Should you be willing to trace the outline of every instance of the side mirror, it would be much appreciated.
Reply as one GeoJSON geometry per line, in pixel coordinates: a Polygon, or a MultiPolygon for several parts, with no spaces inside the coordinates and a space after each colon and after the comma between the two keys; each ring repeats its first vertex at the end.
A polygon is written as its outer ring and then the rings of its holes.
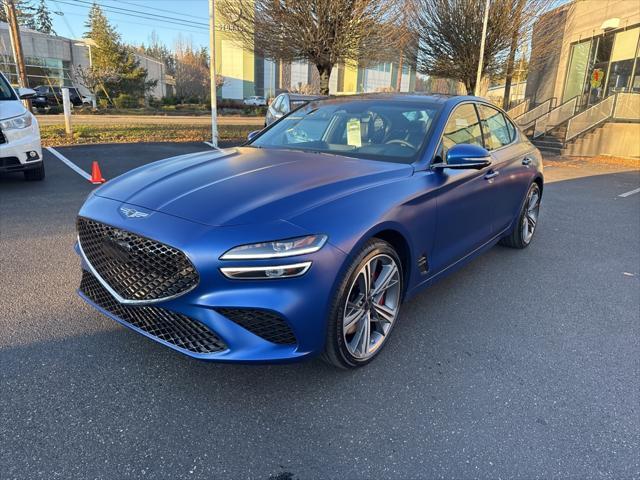
{"type": "Polygon", "coordinates": [[[23,88],[21,87],[16,90],[20,99],[29,99],[33,98],[37,96],[37,92],[35,90],[28,88],[23,88]]]}
{"type": "Polygon", "coordinates": [[[454,169],[475,169],[479,170],[490,165],[492,161],[489,152],[484,148],[477,145],[467,144],[457,144],[449,149],[446,156],[446,163],[433,165],[434,168],[443,169],[447,168],[454,169]]]}
{"type": "Polygon", "coordinates": [[[249,132],[247,136],[247,141],[251,141],[254,137],[258,135],[262,130],[256,130],[249,132]]]}

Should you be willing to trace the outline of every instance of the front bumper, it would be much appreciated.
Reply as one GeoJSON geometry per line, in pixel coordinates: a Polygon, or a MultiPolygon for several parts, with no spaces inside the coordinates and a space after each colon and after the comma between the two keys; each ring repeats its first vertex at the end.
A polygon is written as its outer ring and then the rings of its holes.
{"type": "Polygon", "coordinates": [[[0,144],[0,172],[8,172],[23,171],[39,167],[42,161],[42,150],[38,124],[35,119],[30,127],[20,130],[11,130],[3,132],[4,142],[0,144]],[[35,157],[29,155],[29,152],[35,152],[35,157]]]}
{"type": "MultiPolygon", "coordinates": [[[[229,362],[288,362],[319,354],[324,348],[328,310],[338,274],[344,263],[345,254],[328,243],[317,253],[275,260],[247,261],[220,261],[219,256],[233,246],[268,239],[286,238],[314,232],[306,232],[294,225],[281,221],[266,225],[210,227],[158,212],[152,212],[144,219],[125,219],[118,212],[122,203],[93,195],[85,204],[79,215],[167,244],[184,252],[196,268],[200,278],[197,287],[176,298],[153,303],[153,307],[163,309],[173,314],[182,315],[205,326],[219,338],[225,347],[216,351],[197,351],[157,334],[157,330],[127,320],[119,308],[105,309],[84,292],[78,291],[81,297],[99,311],[137,332],[191,357],[206,360],[229,362]],[[223,276],[218,269],[223,266],[240,266],[295,263],[305,261],[313,262],[308,272],[298,278],[262,280],[232,280],[223,276]],[[269,322],[250,326],[233,312],[256,311],[268,318],[278,317],[287,326],[279,332],[270,331],[269,322]],[[281,341],[288,330],[294,336],[281,341]]],[[[83,258],[83,268],[88,272],[89,266],[83,258]]]]}

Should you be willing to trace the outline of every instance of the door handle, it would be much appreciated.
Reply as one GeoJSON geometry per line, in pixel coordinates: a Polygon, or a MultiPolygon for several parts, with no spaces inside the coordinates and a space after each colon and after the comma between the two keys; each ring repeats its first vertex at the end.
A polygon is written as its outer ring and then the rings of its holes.
{"type": "Polygon", "coordinates": [[[485,175],[484,178],[488,180],[496,177],[501,173],[498,171],[491,171],[485,175]]]}
{"type": "Polygon", "coordinates": [[[525,157],[522,161],[522,165],[527,166],[531,165],[532,161],[531,158],[525,157]]]}

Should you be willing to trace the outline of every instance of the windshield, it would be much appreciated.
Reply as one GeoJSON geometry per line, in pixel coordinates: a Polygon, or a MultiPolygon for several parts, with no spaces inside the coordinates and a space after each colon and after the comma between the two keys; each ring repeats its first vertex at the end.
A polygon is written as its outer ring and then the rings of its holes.
{"type": "Polygon", "coordinates": [[[313,103],[296,111],[284,118],[254,140],[249,142],[249,146],[265,148],[292,149],[344,155],[362,158],[403,163],[410,163],[416,160],[429,135],[431,126],[439,108],[437,105],[418,102],[355,99],[351,101],[313,103]]]}
{"type": "Polygon", "coordinates": [[[6,80],[4,76],[0,75],[0,101],[5,100],[17,100],[17,99],[13,90],[9,84],[6,80]]]}

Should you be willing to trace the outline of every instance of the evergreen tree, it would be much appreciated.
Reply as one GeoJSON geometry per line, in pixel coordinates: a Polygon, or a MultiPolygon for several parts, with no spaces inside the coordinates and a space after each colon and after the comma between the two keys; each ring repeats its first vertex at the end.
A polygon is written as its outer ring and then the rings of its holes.
{"type": "Polygon", "coordinates": [[[98,72],[102,71],[110,72],[109,79],[103,84],[110,97],[116,96],[123,93],[144,97],[145,92],[154,86],[156,82],[146,82],[147,71],[140,66],[133,53],[132,49],[122,43],[120,35],[110,23],[99,5],[94,3],[90,9],[88,19],[85,25],[88,29],[84,36],[93,40],[95,45],[92,49],[92,68],[98,72]],[[117,80],[112,76],[113,71],[117,72],[117,80]]]}
{"type": "MultiPolygon", "coordinates": [[[[18,25],[35,30],[36,26],[34,16],[35,9],[32,4],[32,0],[14,0],[18,25]]],[[[0,21],[7,22],[6,12],[4,6],[4,2],[0,2],[0,21]]]]}
{"type": "Polygon", "coordinates": [[[55,31],[53,30],[51,14],[44,0],[40,0],[38,5],[35,11],[35,22],[36,30],[43,33],[48,34],[55,34],[55,31]]]}

